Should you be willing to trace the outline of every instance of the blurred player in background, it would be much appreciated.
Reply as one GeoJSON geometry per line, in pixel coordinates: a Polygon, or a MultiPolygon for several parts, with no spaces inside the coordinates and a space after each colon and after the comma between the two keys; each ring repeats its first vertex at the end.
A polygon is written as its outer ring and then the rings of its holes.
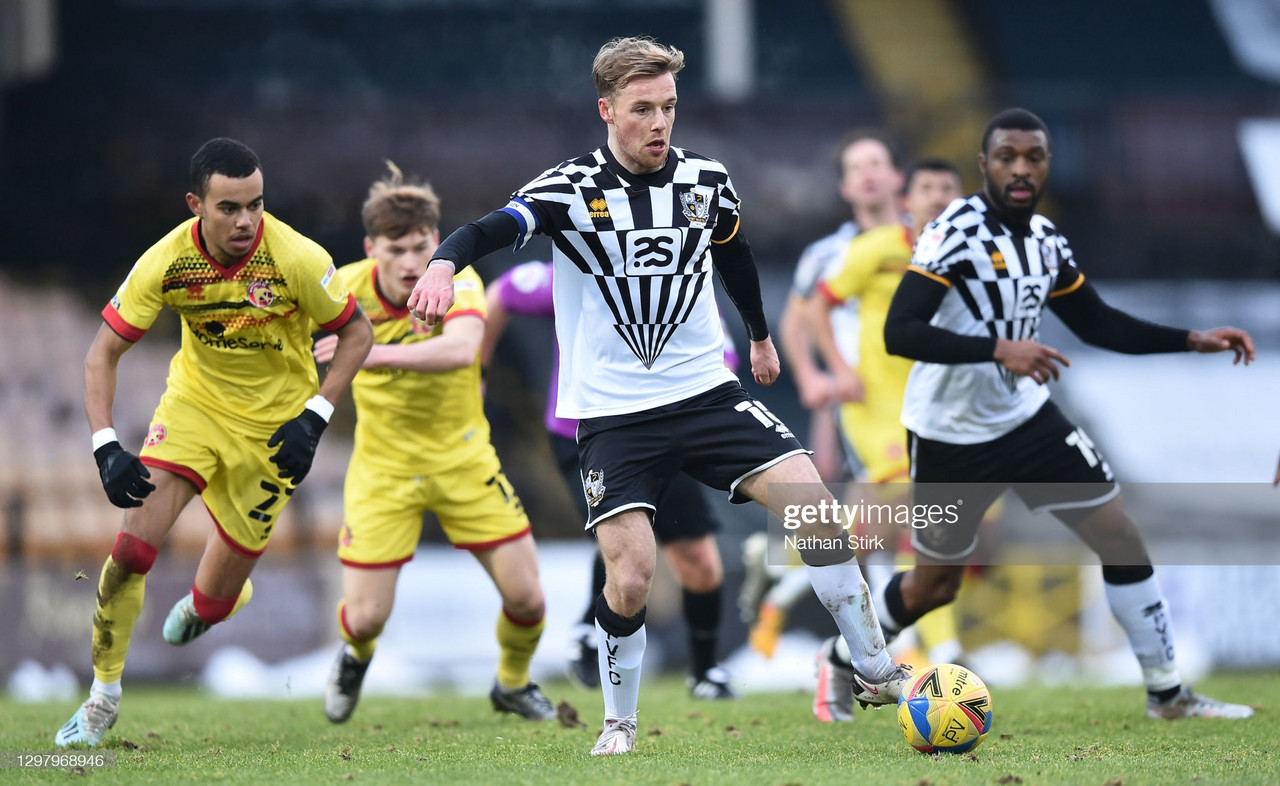
{"type": "MultiPolygon", "coordinates": [[[[714,534],[721,528],[718,517],[707,501],[702,486],[686,474],[676,474],[654,514],[654,535],[682,590],[682,608],[689,636],[690,674],[688,685],[695,698],[734,699],[727,673],[717,665],[717,652],[722,606],[723,564],[714,534]]],[[[554,318],[552,290],[553,268],[550,262],[531,261],[509,269],[488,290],[488,322],[481,356],[486,367],[511,315],[554,318]]],[[[577,420],[555,416],[559,370],[558,348],[554,355],[545,422],[558,465],[583,522],[589,518],[576,444],[577,420]]],[[[573,643],[577,652],[569,665],[568,674],[576,682],[591,689],[600,685],[595,625],[596,598],[603,592],[606,579],[604,560],[597,549],[593,563],[591,593],[580,623],[574,628],[573,643]]],[[[726,329],[724,354],[726,367],[736,372],[739,358],[726,329]]]]}
{"type": "MultiPolygon", "coordinates": [[[[879,129],[852,130],[842,140],[839,150],[840,196],[851,205],[853,219],[806,248],[799,259],[779,327],[782,356],[793,372],[801,402],[810,412],[810,444],[823,479],[832,482],[859,475],[862,467],[852,438],[853,411],[863,409],[857,375],[844,374],[843,387],[837,385],[828,363],[826,372],[817,364],[820,356],[806,311],[823,274],[842,261],[850,243],[859,233],[885,226],[899,226],[902,220],[902,177],[894,141],[879,129]]],[[[769,565],[765,532],[749,536],[742,547],[746,574],[738,601],[743,620],[750,625],[749,644],[766,658],[772,657],[791,608],[809,593],[809,584],[799,566],[769,565]]],[[[829,333],[833,335],[841,354],[840,369],[857,368],[859,339],[858,299],[849,297],[838,307],[830,309],[829,333]]]]}
{"type": "MultiPolygon", "coordinates": [[[[909,479],[910,464],[906,449],[906,433],[901,424],[903,396],[913,361],[886,353],[884,341],[884,323],[892,297],[909,264],[917,233],[962,194],[962,178],[953,163],[927,157],[907,168],[905,206],[911,225],[898,221],[865,231],[849,244],[842,259],[824,273],[809,304],[811,330],[838,389],[862,392],[855,403],[841,406],[841,425],[865,468],[865,480],[872,484],[901,484],[909,479]],[[846,365],[831,330],[832,309],[854,297],[860,302],[859,364],[856,370],[846,365]]],[[[821,721],[852,721],[851,677],[841,639],[834,636],[825,642],[818,656],[818,682],[813,711],[821,721]]],[[[930,663],[951,663],[962,654],[952,605],[933,612],[917,624],[930,663]]],[[[867,528],[861,533],[881,537],[886,548],[859,555],[871,586],[881,586],[891,576],[902,530],[892,525],[867,528]]],[[[886,487],[873,502],[893,504],[907,500],[908,486],[886,487]]],[[[871,496],[871,487],[857,485],[857,494],[871,496]]]]}
{"type": "MultiPolygon", "coordinates": [[[[858,471],[857,455],[841,457],[849,448],[846,442],[842,447],[833,407],[838,402],[829,370],[824,371],[805,312],[806,305],[823,273],[842,258],[850,241],[860,232],[900,220],[898,201],[903,176],[898,168],[894,146],[888,136],[876,129],[857,129],[842,138],[838,158],[841,179],[839,189],[840,197],[851,206],[852,216],[832,233],[806,246],[799,258],[778,328],[782,359],[792,371],[801,404],[809,411],[811,421],[809,446],[814,452],[814,461],[825,481],[837,481],[858,471]]],[[[831,311],[831,325],[846,364],[852,368],[858,365],[858,303],[854,299],[831,311]]]]}
{"type": "MultiPolygon", "coordinates": [[[[836,506],[806,452],[787,427],[748,394],[723,363],[723,338],[710,277],[714,267],[747,326],[753,375],[758,384],[773,384],[780,369],[765,319],[755,263],[740,226],[739,200],[724,167],[714,160],[669,145],[684,54],[645,37],[612,39],[599,49],[592,69],[599,116],[607,127],[607,144],[583,156],[557,165],[515,192],[507,205],[454,232],[441,246],[410,298],[409,307],[430,325],[441,319],[454,302],[453,271],[499,248],[526,243],[535,233],[549,235],[553,242],[555,319],[561,361],[557,415],[578,420],[578,449],[591,520],[606,566],[606,586],[595,607],[606,720],[592,755],[624,754],[634,749],[641,664],[646,644],[645,610],[657,554],[651,518],[673,477],[682,471],[740,501],[756,500],[781,519],[804,506],[836,506]]],[[[827,551],[801,546],[816,593],[837,622],[857,662],[858,699],[877,704],[895,702],[909,674],[888,656],[866,586],[838,520],[796,522],[799,534],[834,546],[827,551]]]]}
{"type": "MultiPolygon", "coordinates": [[[[337,553],[343,565],[343,597],[337,607],[338,632],[344,641],[325,687],[324,708],[329,721],[343,723],[353,713],[380,634],[391,612],[400,568],[414,556],[426,510],[434,511],[453,547],[472,553],[492,579],[503,600],[495,627],[501,655],[490,697],[495,709],[540,721],[554,717],[555,710],[529,675],[529,666],[545,624],[544,599],[529,519],[505,475],[490,441],[490,426],[483,412],[479,350],[485,328],[486,305],[482,281],[473,270],[459,271],[454,285],[459,297],[438,324],[428,329],[409,313],[405,302],[439,245],[440,200],[428,185],[405,184],[401,172],[389,162],[390,176],[373,184],[362,209],[367,259],[343,266],[338,273],[373,322],[375,343],[351,386],[357,411],[355,443],[344,486],[344,520],[337,553]]],[[[333,336],[317,341],[314,354],[320,363],[330,362],[338,343],[333,336]]]]}
{"type": "Polygon", "coordinates": [[[179,513],[198,492],[214,520],[190,593],[178,601],[164,622],[163,636],[171,644],[184,645],[242,608],[253,594],[249,576],[290,496],[309,471],[319,439],[338,400],[355,375],[372,342],[372,329],[323,249],[264,211],[264,177],[256,153],[237,141],[218,137],[204,144],[191,160],[188,205],[195,217],[178,226],[141,256],[102,314],[104,319],[85,360],[85,404],[101,478],[110,502],[126,510],[122,529],[100,575],[93,626],[92,656],[95,675],[89,698],[55,736],[56,745],[97,744],[117,719],[123,669],[132,631],[142,607],[146,575],[179,513]],[[138,456],[123,449],[111,425],[119,358],[147,332],[165,304],[182,318],[182,345],[171,363],[165,390],[138,456]],[[310,353],[312,321],[336,333],[334,362],[321,385],[310,353]]]}
{"type": "Polygon", "coordinates": [[[893,299],[884,329],[888,352],[917,360],[907,382],[902,420],[907,429],[916,504],[953,504],[962,492],[965,499],[957,522],[912,530],[917,566],[894,576],[874,593],[878,614],[891,634],[956,597],[984,510],[1010,483],[1031,509],[1051,511],[1101,557],[1105,595],[1140,664],[1147,691],[1147,716],[1168,719],[1187,717],[1245,718],[1253,709],[1200,696],[1182,684],[1176,664],[1169,612],[1138,528],[1125,511],[1111,469],[1085,432],[1067,420],[1050,400],[1047,386],[1069,362],[1059,351],[1038,342],[1040,322],[1047,305],[1084,342],[1123,353],[1233,352],[1236,362],[1254,360],[1254,345],[1248,333],[1228,326],[1203,332],[1154,325],[1107,305],[1076,266],[1070,246],[1050,220],[1034,212],[1048,182],[1050,133],[1041,119],[1025,109],[1007,109],[992,118],[982,137],[979,165],[984,177],[983,191],[951,205],[917,240],[913,260],[893,299]]]}

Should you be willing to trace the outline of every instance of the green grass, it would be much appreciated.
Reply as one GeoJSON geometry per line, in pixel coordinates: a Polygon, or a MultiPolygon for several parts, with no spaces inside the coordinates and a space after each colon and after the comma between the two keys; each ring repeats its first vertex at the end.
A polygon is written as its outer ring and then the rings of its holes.
{"type": "MultiPolygon", "coordinates": [[[[598,731],[600,696],[562,683],[548,686],[552,700],[568,699],[590,726],[569,729],[555,722],[536,724],[494,713],[484,698],[366,699],[350,722],[336,727],[325,721],[318,700],[282,702],[212,700],[193,690],[134,687],[127,689],[120,720],[102,746],[116,755],[115,768],[87,770],[83,776],[96,783],[371,783],[580,784],[907,784],[914,786],[961,784],[1093,784],[1280,783],[1280,761],[1273,742],[1280,737],[1280,681],[1275,674],[1222,674],[1197,687],[1214,696],[1253,704],[1260,712],[1249,721],[1150,721],[1143,716],[1140,689],[1029,688],[994,691],[994,731],[971,755],[924,756],[907,747],[890,710],[859,712],[853,724],[823,725],[811,718],[808,694],[751,694],[735,702],[706,703],[690,699],[680,682],[665,679],[648,682],[642,692],[638,751],[626,756],[594,758],[587,755],[598,731]]],[[[50,751],[53,733],[75,708],[60,704],[23,705],[0,700],[0,750],[50,751]]],[[[7,770],[0,773],[4,783],[79,782],[80,775],[64,769],[7,770]]]]}

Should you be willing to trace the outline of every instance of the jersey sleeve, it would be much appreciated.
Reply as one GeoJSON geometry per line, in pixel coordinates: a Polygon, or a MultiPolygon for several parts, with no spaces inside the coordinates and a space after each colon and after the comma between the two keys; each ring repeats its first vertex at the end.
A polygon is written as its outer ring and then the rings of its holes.
{"type": "Polygon", "coordinates": [[[971,263],[973,253],[968,244],[966,233],[960,229],[948,223],[933,222],[929,224],[917,239],[909,269],[950,287],[959,279],[960,266],[964,263],[971,263]]]}
{"type": "Polygon", "coordinates": [[[737,235],[740,225],[740,202],[731,180],[726,175],[725,182],[718,191],[718,198],[717,203],[714,207],[717,212],[716,226],[712,234],[711,242],[718,244],[727,243],[737,235]]]}
{"type": "Polygon", "coordinates": [[[136,342],[149,330],[163,306],[162,291],[162,281],[165,265],[162,255],[153,247],[137,261],[115,294],[102,311],[103,318],[118,335],[131,342],[136,342]]]}
{"type": "Polygon", "coordinates": [[[515,266],[505,273],[494,284],[499,302],[509,313],[522,315],[548,318],[554,315],[552,279],[552,266],[550,262],[532,261],[515,266]]]}
{"type": "Polygon", "coordinates": [[[830,263],[831,257],[827,249],[829,244],[820,240],[810,244],[803,250],[798,260],[792,280],[792,293],[803,298],[807,298],[812,295],[825,270],[830,263]]]}
{"type": "Polygon", "coordinates": [[[443,318],[445,322],[461,316],[477,316],[483,319],[487,318],[487,307],[483,283],[479,276],[470,267],[458,272],[454,279],[455,302],[443,318]]]}
{"type": "Polygon", "coordinates": [[[852,297],[860,297],[877,271],[879,263],[878,246],[871,236],[857,238],[848,245],[843,255],[823,273],[817,288],[831,303],[841,303],[852,297]]]}
{"type": "Polygon", "coordinates": [[[291,286],[296,291],[296,299],[302,310],[323,330],[333,332],[344,326],[356,309],[356,299],[349,289],[344,277],[339,274],[330,257],[319,245],[300,237],[306,243],[300,243],[291,286]]]}
{"type": "Polygon", "coordinates": [[[1058,259],[1057,272],[1049,297],[1053,298],[1068,294],[1080,288],[1085,281],[1085,277],[1075,264],[1073,253],[1066,238],[1061,235],[1054,235],[1054,242],[1058,259]]]}
{"type": "Polygon", "coordinates": [[[515,192],[502,210],[512,215],[519,225],[520,233],[514,247],[518,249],[526,245],[536,233],[549,234],[557,227],[557,216],[566,215],[575,195],[575,188],[559,166],[546,171],[515,192]]]}

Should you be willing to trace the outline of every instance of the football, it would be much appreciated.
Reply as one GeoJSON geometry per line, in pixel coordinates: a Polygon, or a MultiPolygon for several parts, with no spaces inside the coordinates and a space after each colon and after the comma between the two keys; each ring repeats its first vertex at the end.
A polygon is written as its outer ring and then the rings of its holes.
{"type": "Polygon", "coordinates": [[[970,670],[954,664],[931,665],[906,685],[899,699],[897,718],[899,725],[908,743],[922,753],[961,753],[971,751],[980,744],[992,727],[991,696],[984,682],[970,670]]]}

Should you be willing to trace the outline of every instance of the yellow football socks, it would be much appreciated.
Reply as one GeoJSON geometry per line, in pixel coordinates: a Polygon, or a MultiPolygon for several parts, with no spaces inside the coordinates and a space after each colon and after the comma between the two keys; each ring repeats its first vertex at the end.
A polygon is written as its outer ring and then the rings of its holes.
{"type": "Polygon", "coordinates": [[[535,621],[518,620],[509,615],[505,608],[499,614],[497,625],[497,639],[500,646],[500,654],[497,675],[498,682],[504,689],[515,690],[522,688],[529,683],[529,666],[545,626],[545,616],[535,621]]]}
{"type": "Polygon", "coordinates": [[[100,575],[95,612],[93,619],[92,659],[95,678],[103,683],[116,682],[121,679],[132,630],[142,608],[144,598],[146,574],[132,573],[119,566],[112,557],[108,557],[100,575]]]}

